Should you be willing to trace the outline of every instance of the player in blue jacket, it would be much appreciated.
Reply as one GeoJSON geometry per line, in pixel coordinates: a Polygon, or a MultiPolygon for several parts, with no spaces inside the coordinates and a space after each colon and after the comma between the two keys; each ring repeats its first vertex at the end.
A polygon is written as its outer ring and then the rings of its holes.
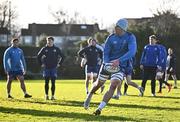
{"type": "Polygon", "coordinates": [[[104,64],[109,63],[111,62],[113,67],[120,67],[120,71],[111,74],[106,72],[105,68],[104,70],[104,65],[101,67],[98,78],[96,82],[96,85],[94,86],[93,87],[87,96],[87,97],[84,103],[84,108],[87,109],[88,109],[90,101],[92,97],[92,96],[98,88],[102,86],[106,80],[110,77],[110,81],[111,83],[108,91],[105,93],[102,101],[95,112],[93,113],[96,115],[100,115],[102,110],[106,105],[112,97],[116,88],[119,84],[119,83],[123,81],[124,73],[126,67],[129,59],[136,55],[135,54],[137,49],[136,40],[135,36],[131,33],[127,32],[128,22],[126,19],[121,19],[116,23],[115,32],[115,33],[110,35],[107,39],[105,45],[103,56],[103,62],[104,64]]]}
{"type": "MultiPolygon", "coordinates": [[[[155,93],[155,88],[156,74],[157,70],[161,70],[162,66],[161,68],[161,61],[160,50],[157,44],[156,45],[157,41],[157,37],[155,35],[151,35],[150,37],[149,35],[149,44],[145,46],[141,57],[140,64],[140,69],[143,70],[143,78],[141,86],[144,88],[145,91],[145,86],[148,79],[150,78],[151,80],[151,90],[152,96],[156,96],[155,93]]],[[[143,94],[140,94],[140,96],[143,96],[143,94]]]]}
{"type": "Polygon", "coordinates": [[[5,73],[7,74],[7,90],[8,98],[13,98],[10,93],[11,91],[11,87],[12,81],[15,77],[16,78],[20,81],[21,85],[21,89],[22,89],[24,93],[24,97],[27,98],[33,97],[31,95],[27,94],[26,89],[26,87],[24,81],[24,75],[26,72],[26,65],[23,52],[19,47],[18,49],[19,44],[19,40],[18,38],[14,38],[13,40],[12,38],[11,45],[12,43],[11,47],[7,48],[5,51],[3,59],[5,73]]]}
{"type": "Polygon", "coordinates": [[[162,93],[162,84],[164,83],[166,86],[167,84],[168,90],[169,93],[172,87],[172,84],[170,84],[166,82],[165,81],[165,76],[166,66],[167,52],[165,47],[161,44],[160,43],[159,39],[158,41],[157,39],[157,43],[160,50],[161,64],[159,65],[163,68],[159,71],[157,71],[156,78],[158,81],[159,79],[159,89],[158,93],[162,93]]]}
{"type": "Polygon", "coordinates": [[[49,81],[51,78],[51,91],[52,97],[51,95],[51,100],[55,100],[55,96],[54,98],[55,92],[55,81],[57,77],[57,68],[61,66],[64,60],[64,56],[59,48],[54,45],[54,38],[50,36],[46,38],[47,42],[46,46],[44,47],[39,51],[37,56],[39,64],[40,64],[43,69],[43,76],[45,80],[45,99],[48,100],[49,100],[49,94],[48,96],[49,86],[49,81]]]}

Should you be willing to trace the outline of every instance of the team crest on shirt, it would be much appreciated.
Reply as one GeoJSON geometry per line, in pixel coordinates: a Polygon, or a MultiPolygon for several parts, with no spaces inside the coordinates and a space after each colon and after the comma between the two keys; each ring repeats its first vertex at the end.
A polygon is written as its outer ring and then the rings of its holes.
{"type": "Polygon", "coordinates": [[[113,41],[113,44],[117,44],[117,41],[113,41]]]}
{"type": "Polygon", "coordinates": [[[56,52],[56,49],[54,49],[53,52],[56,52]]]}
{"type": "Polygon", "coordinates": [[[45,51],[46,52],[48,52],[47,48],[45,51]]]}

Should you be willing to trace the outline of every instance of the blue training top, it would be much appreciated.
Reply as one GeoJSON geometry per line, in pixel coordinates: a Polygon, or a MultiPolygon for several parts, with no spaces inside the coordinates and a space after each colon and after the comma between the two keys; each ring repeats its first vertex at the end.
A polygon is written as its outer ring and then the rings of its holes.
{"type": "Polygon", "coordinates": [[[151,67],[156,67],[158,66],[156,65],[161,66],[161,61],[160,57],[161,59],[160,53],[160,49],[158,45],[157,44],[153,45],[152,45],[149,44],[145,46],[141,57],[140,64],[141,65],[151,67]]]}
{"type": "Polygon", "coordinates": [[[166,48],[161,44],[158,44],[158,46],[160,50],[160,60],[161,58],[160,62],[160,66],[161,66],[163,71],[167,70],[166,69],[166,66],[167,54],[166,48]]]}
{"type": "Polygon", "coordinates": [[[116,34],[113,34],[108,37],[105,44],[103,59],[103,63],[108,63],[113,60],[118,59],[119,59],[120,63],[120,66],[123,67],[127,67],[128,61],[129,60],[133,57],[134,57],[137,50],[136,38],[132,33],[126,32],[124,35],[120,36],[116,34]]]}
{"type": "Polygon", "coordinates": [[[23,52],[20,48],[11,46],[12,47],[7,48],[5,51],[3,59],[4,66],[5,72],[13,71],[26,70],[26,65],[23,52]]]}

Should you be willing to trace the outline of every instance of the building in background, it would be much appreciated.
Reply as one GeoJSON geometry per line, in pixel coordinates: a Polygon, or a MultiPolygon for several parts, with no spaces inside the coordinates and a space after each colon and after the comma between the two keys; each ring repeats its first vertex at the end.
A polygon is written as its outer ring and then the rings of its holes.
{"type": "Polygon", "coordinates": [[[94,35],[95,33],[100,31],[98,24],[67,24],[63,23],[59,24],[40,24],[32,23],[34,24],[29,24],[28,29],[21,29],[21,38],[22,42],[21,42],[23,45],[36,46],[38,42],[42,36],[43,35],[49,36],[53,36],[54,38],[55,44],[58,46],[60,46],[64,41],[73,42],[84,40],[88,39],[89,37],[94,35]]]}
{"type": "Polygon", "coordinates": [[[6,28],[0,28],[0,46],[8,46],[10,41],[9,42],[10,38],[9,40],[10,34],[10,33],[8,29],[6,28]]]}

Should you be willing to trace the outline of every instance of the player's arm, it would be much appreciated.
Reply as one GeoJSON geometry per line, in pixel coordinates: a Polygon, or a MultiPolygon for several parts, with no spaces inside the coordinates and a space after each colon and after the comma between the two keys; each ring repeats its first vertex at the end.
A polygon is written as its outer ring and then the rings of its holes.
{"type": "Polygon", "coordinates": [[[78,52],[78,54],[81,58],[85,58],[85,56],[86,48],[84,48],[78,52]]]}
{"type": "Polygon", "coordinates": [[[175,55],[172,55],[172,60],[171,58],[172,62],[171,64],[170,62],[172,69],[173,70],[174,70],[176,65],[176,59],[175,55]]]}
{"type": "Polygon", "coordinates": [[[124,55],[119,58],[119,62],[123,62],[128,60],[135,56],[137,49],[136,39],[134,35],[131,35],[129,40],[128,41],[128,52],[124,54],[124,55]]]}
{"type": "Polygon", "coordinates": [[[64,63],[65,56],[64,55],[58,47],[58,64],[59,66],[62,65],[63,61],[64,63]]]}
{"type": "Polygon", "coordinates": [[[110,37],[108,38],[107,39],[105,43],[104,51],[103,56],[103,63],[109,63],[110,60],[109,57],[110,52],[111,48],[110,37]]]}
{"type": "Polygon", "coordinates": [[[160,72],[162,70],[163,60],[164,57],[162,56],[164,56],[162,51],[164,51],[162,49],[158,47],[158,44],[157,47],[157,54],[158,58],[157,67],[160,72]]]}
{"type": "Polygon", "coordinates": [[[146,49],[147,46],[145,46],[141,56],[140,63],[140,69],[144,69],[143,68],[145,61],[146,49]]]}
{"type": "Polygon", "coordinates": [[[22,63],[24,70],[23,68],[25,74],[26,70],[26,64],[23,51],[21,49],[21,59],[22,63]]]}
{"type": "Polygon", "coordinates": [[[9,56],[10,58],[9,52],[10,54],[9,50],[7,50],[4,52],[3,61],[4,69],[7,74],[10,69],[8,62],[9,56]]]}
{"type": "Polygon", "coordinates": [[[158,58],[159,65],[157,67],[159,71],[165,70],[163,69],[165,68],[164,65],[166,64],[167,54],[166,48],[162,45],[158,45],[159,49],[159,53],[158,58]]]}
{"type": "Polygon", "coordinates": [[[99,50],[99,56],[102,60],[103,56],[103,51],[101,49],[97,49],[99,50]]]}
{"type": "Polygon", "coordinates": [[[43,55],[45,55],[44,50],[44,48],[40,48],[42,49],[38,52],[37,57],[38,62],[41,66],[43,64],[42,61],[43,55]]]}

